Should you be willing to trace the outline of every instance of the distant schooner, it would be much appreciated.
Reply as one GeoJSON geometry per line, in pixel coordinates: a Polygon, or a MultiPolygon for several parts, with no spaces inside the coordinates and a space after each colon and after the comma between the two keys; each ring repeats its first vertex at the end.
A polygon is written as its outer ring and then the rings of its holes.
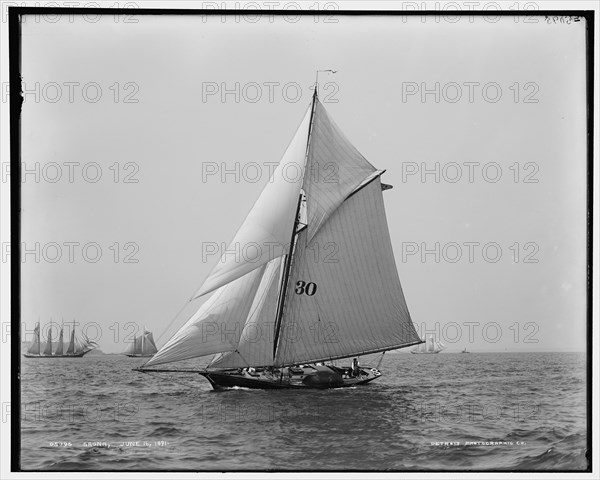
{"type": "Polygon", "coordinates": [[[424,343],[418,346],[411,350],[411,354],[438,354],[446,348],[445,344],[437,340],[432,337],[428,337],[424,343]]]}
{"type": "Polygon", "coordinates": [[[382,191],[392,187],[381,183],[380,177],[384,172],[373,167],[348,140],[329,116],[320,101],[316,87],[311,104],[277,168],[230,244],[228,252],[240,246],[259,245],[257,256],[250,261],[224,255],[192,299],[214,292],[181,329],[138,371],[145,372],[193,372],[205,376],[215,389],[226,387],[271,388],[334,388],[365,384],[381,376],[380,368],[362,368],[356,357],[410,346],[422,343],[413,325],[405,300],[395,262],[385,214],[382,191]],[[197,370],[156,369],[149,367],[202,357],[213,355],[205,368],[197,370]],[[326,362],[355,356],[351,366],[339,367],[326,362]]]}
{"type": "Polygon", "coordinates": [[[86,336],[81,340],[75,338],[75,325],[73,325],[69,342],[65,350],[63,339],[63,326],[61,328],[58,341],[53,342],[52,337],[52,330],[48,329],[48,336],[47,341],[42,344],[40,336],[40,324],[38,323],[34,330],[34,339],[27,352],[24,356],[28,358],[78,358],[82,357],[87,353],[97,347],[96,343],[90,340],[86,336]]]}
{"type": "Polygon", "coordinates": [[[144,332],[142,335],[134,337],[134,341],[130,345],[124,354],[130,357],[151,357],[158,351],[154,341],[152,333],[148,331],[144,327],[144,332]]]}

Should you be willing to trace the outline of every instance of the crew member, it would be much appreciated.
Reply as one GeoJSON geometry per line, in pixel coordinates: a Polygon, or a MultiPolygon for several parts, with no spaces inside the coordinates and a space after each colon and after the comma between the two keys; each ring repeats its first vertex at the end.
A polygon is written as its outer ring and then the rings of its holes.
{"type": "Polygon", "coordinates": [[[354,358],[352,362],[352,376],[354,377],[358,376],[359,372],[359,363],[357,358],[354,358]]]}

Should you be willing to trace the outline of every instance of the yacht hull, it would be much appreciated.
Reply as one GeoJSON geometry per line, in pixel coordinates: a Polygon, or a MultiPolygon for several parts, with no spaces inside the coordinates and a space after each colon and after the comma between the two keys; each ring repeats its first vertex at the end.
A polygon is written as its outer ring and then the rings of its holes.
{"type": "Polygon", "coordinates": [[[259,373],[251,374],[246,371],[242,373],[235,371],[207,371],[198,373],[206,378],[215,390],[231,388],[270,389],[325,389],[350,387],[366,384],[380,377],[381,373],[375,369],[367,370],[361,369],[357,376],[342,375],[334,370],[326,371],[327,366],[322,369],[311,371],[290,375],[286,373],[282,374],[259,373]]]}
{"type": "Polygon", "coordinates": [[[53,355],[45,355],[25,354],[23,355],[27,358],[79,358],[84,356],[84,355],[89,352],[86,352],[82,353],[75,354],[53,355]]]}

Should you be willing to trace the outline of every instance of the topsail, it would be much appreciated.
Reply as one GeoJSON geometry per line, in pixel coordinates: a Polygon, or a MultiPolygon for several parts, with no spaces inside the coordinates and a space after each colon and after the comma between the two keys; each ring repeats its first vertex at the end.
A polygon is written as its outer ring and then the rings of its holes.
{"type": "Polygon", "coordinates": [[[231,257],[224,257],[211,272],[195,297],[213,293],[190,319],[145,366],[150,366],[214,354],[210,368],[279,367],[349,357],[399,348],[422,343],[412,323],[399,279],[386,220],[382,191],[392,187],[381,184],[380,177],[383,173],[368,162],[349,141],[328,115],[315,93],[313,100],[272,178],[261,194],[232,242],[279,245],[274,249],[264,249],[257,261],[236,263],[231,257]],[[282,173],[293,164],[300,177],[290,181],[282,173]]]}

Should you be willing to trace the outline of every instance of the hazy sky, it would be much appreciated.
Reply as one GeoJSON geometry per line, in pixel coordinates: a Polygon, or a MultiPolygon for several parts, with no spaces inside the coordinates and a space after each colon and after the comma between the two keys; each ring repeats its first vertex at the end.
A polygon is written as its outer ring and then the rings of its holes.
{"type": "Polygon", "coordinates": [[[383,194],[396,261],[412,320],[421,334],[434,333],[454,352],[465,347],[475,351],[586,349],[586,175],[585,22],[567,24],[527,23],[516,17],[461,19],[455,23],[435,17],[341,17],[263,18],[182,16],[147,16],[132,18],[69,18],[66,14],[56,22],[28,16],[23,27],[23,76],[27,94],[23,112],[22,159],[30,173],[23,184],[22,247],[40,252],[23,258],[22,318],[30,332],[37,321],[78,321],[106,352],[122,352],[131,324],[148,326],[161,346],[204,300],[196,300],[166,329],[218,260],[217,255],[203,256],[203,249],[230,240],[269,178],[269,165],[278,162],[308,106],[317,69],[336,69],[338,74],[320,74],[321,102],[360,152],[377,168],[388,170],[381,179],[395,188],[383,194]]]}

